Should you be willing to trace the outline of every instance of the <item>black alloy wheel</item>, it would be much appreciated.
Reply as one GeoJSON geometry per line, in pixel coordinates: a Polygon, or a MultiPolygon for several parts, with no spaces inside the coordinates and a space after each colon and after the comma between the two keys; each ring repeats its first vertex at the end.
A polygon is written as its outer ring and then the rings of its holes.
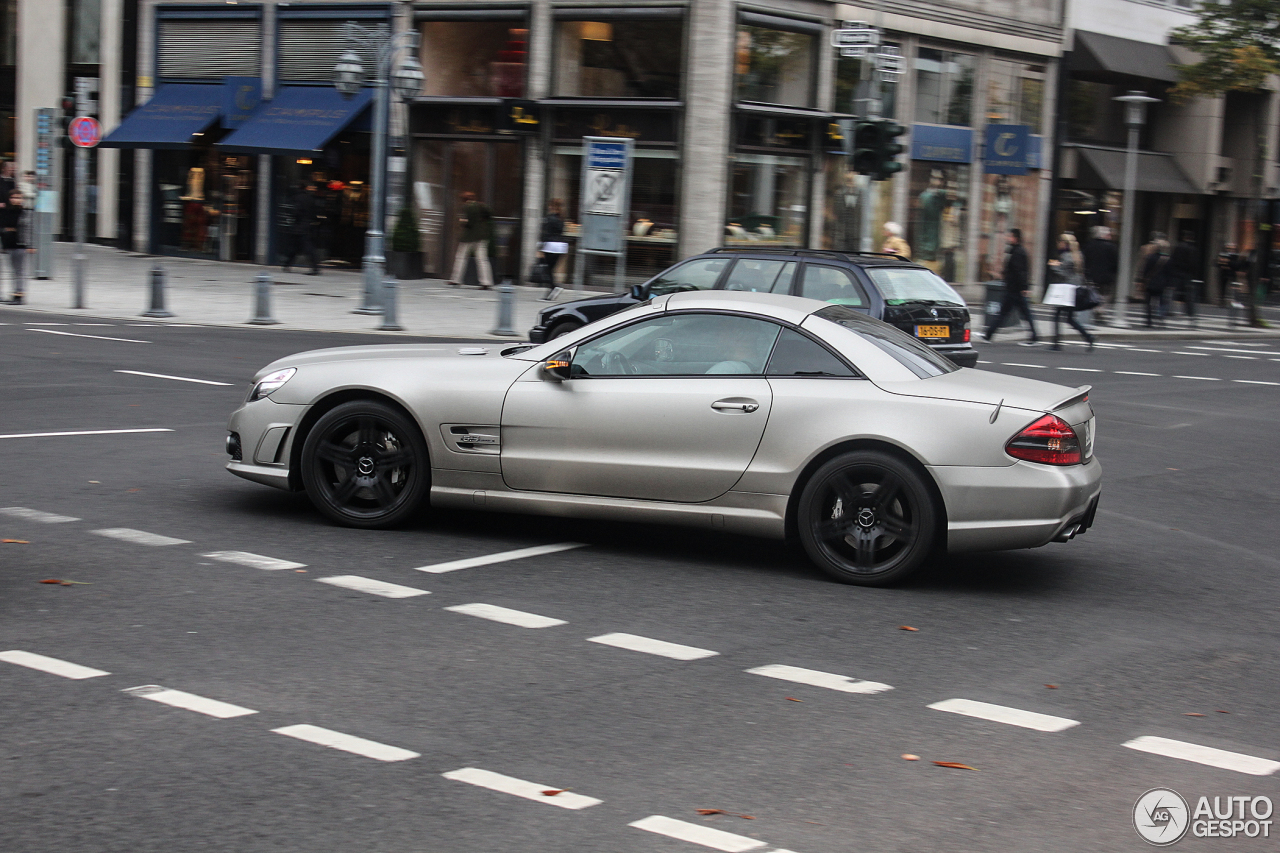
{"type": "Polygon", "coordinates": [[[307,495],[319,510],[334,521],[351,527],[378,528],[394,526],[406,520],[419,506],[429,487],[430,475],[427,449],[418,427],[403,414],[379,402],[356,400],[339,405],[322,416],[307,436],[302,453],[302,477],[307,495]]]}
{"type": "Polygon", "coordinates": [[[828,461],[807,481],[799,503],[797,519],[801,541],[810,558],[829,575],[844,583],[881,587],[901,580],[917,569],[932,549],[936,527],[936,512],[928,489],[914,468],[890,454],[877,451],[852,451],[828,461]]]}

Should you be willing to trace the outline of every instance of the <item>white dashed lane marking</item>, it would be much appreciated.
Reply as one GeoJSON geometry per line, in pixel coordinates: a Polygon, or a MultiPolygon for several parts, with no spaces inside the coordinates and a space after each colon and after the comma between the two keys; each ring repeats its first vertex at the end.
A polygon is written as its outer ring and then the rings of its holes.
{"type": "Polygon", "coordinates": [[[612,633],[591,638],[588,641],[624,649],[667,657],[679,660],[689,661],[719,655],[714,651],[662,641],[626,633],[612,633]]]}
{"type": "Polygon", "coordinates": [[[95,430],[87,431],[67,431],[36,433],[12,434],[0,435],[0,439],[77,436],[105,435],[174,432],[168,428],[139,428],[133,429],[95,430]]]}
{"type": "Polygon", "coordinates": [[[98,335],[81,334],[42,328],[27,329],[29,331],[82,338],[121,342],[128,342],[144,344],[150,343],[150,341],[102,336],[98,335]]]}
{"type": "Polygon", "coordinates": [[[381,761],[401,761],[419,757],[418,753],[316,726],[304,724],[272,729],[273,732],[323,746],[348,752],[381,761]]]}
{"type": "Polygon", "coordinates": [[[64,523],[79,521],[78,518],[50,513],[22,507],[6,507],[0,509],[0,513],[12,517],[49,524],[64,523]]]}
{"type": "Polygon", "coordinates": [[[846,676],[784,665],[775,664],[748,669],[747,673],[849,693],[864,694],[872,694],[892,690],[890,685],[871,681],[859,680],[846,676]]]}
{"type": "Polygon", "coordinates": [[[84,679],[108,675],[108,672],[80,665],[34,653],[18,650],[0,652],[0,660],[17,665],[72,679],[84,679]]]}
{"type": "Polygon", "coordinates": [[[1264,385],[1275,386],[1280,385],[1280,382],[1256,380],[1234,379],[1233,382],[1247,384],[1264,385]]]}
{"type": "Polygon", "coordinates": [[[322,583],[389,598],[406,598],[430,594],[429,591],[357,576],[348,575],[346,576],[335,576],[316,579],[322,583]]]}
{"type": "Polygon", "coordinates": [[[552,627],[567,624],[564,620],[557,619],[483,603],[472,603],[443,608],[449,611],[507,624],[528,628],[539,628],[552,627]]]}
{"type": "Polygon", "coordinates": [[[1003,366],[1008,366],[1043,369],[1048,367],[1045,365],[1018,363],[1002,363],[1003,366]]]}
{"type": "Polygon", "coordinates": [[[222,386],[231,387],[232,383],[223,382],[191,378],[129,370],[115,370],[116,373],[185,382],[216,386],[222,386]]]}
{"type": "Polygon", "coordinates": [[[1280,767],[1280,762],[1195,744],[1154,736],[1141,736],[1122,745],[1128,748],[1152,754],[1181,759],[1221,769],[1231,770],[1251,775],[1264,776],[1274,774],[1280,767]]]}
{"type": "Polygon", "coordinates": [[[1222,381],[1218,378],[1197,376],[1180,375],[1175,375],[1174,378],[1207,381],[1222,381]]]}
{"type": "Polygon", "coordinates": [[[1009,707],[957,698],[930,704],[928,708],[1046,732],[1058,732],[1079,725],[1078,721],[1009,707]]]}
{"type": "Polygon", "coordinates": [[[1100,369],[1090,368],[1074,367],[1060,366],[1055,369],[1067,371],[1084,372],[1101,373],[1105,371],[1100,369]]]}
{"type": "Polygon", "coordinates": [[[1237,355],[1226,355],[1225,358],[1244,360],[1257,360],[1257,356],[1237,355]]]}
{"type": "Polygon", "coordinates": [[[192,711],[221,719],[256,714],[257,711],[221,701],[210,699],[182,691],[169,689],[156,685],[145,685],[124,690],[121,692],[174,707],[192,711]]]}
{"type": "Polygon", "coordinates": [[[129,528],[107,528],[91,531],[95,534],[128,542],[134,544],[152,546],[167,546],[185,544],[190,544],[189,540],[181,539],[129,528]]]}
{"type": "Polygon", "coordinates": [[[1158,377],[1162,374],[1132,371],[1114,371],[1114,373],[1121,375],[1129,375],[1151,377],[1158,377]]]}
{"type": "Polygon", "coordinates": [[[550,805],[573,810],[578,810],[599,804],[603,801],[545,784],[529,782],[482,769],[468,767],[442,774],[444,778],[469,784],[550,805]],[[546,791],[561,791],[553,795],[542,793],[546,791]]]}
{"type": "Polygon", "coordinates": [[[418,567],[415,570],[431,573],[444,573],[482,566],[497,563],[554,553],[584,547],[584,543],[567,542],[555,544],[531,547],[477,557],[418,567]]]}
{"type": "Polygon", "coordinates": [[[241,551],[216,551],[203,554],[202,557],[264,570],[273,571],[304,568],[306,564],[279,559],[241,551]]]}
{"type": "Polygon", "coordinates": [[[1207,353],[1194,352],[1178,351],[1174,351],[1173,354],[1188,356],[1210,357],[1207,353]]]}
{"type": "Polygon", "coordinates": [[[766,843],[760,840],[674,819],[659,815],[654,815],[632,822],[628,826],[707,847],[727,853],[743,853],[769,847],[766,843]]]}
{"type": "Polygon", "coordinates": [[[1251,349],[1244,349],[1214,346],[1194,345],[1189,345],[1187,349],[1202,350],[1208,353],[1244,353],[1252,355],[1264,355],[1271,356],[1280,355],[1280,352],[1275,351],[1251,349]]]}

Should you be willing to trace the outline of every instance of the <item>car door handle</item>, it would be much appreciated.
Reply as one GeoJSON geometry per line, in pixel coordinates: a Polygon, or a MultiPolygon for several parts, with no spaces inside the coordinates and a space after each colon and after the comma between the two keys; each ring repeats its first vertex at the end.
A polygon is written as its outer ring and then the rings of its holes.
{"type": "Polygon", "coordinates": [[[759,409],[759,403],[752,400],[718,400],[710,405],[715,410],[724,412],[735,411],[746,413],[752,413],[759,409]]]}

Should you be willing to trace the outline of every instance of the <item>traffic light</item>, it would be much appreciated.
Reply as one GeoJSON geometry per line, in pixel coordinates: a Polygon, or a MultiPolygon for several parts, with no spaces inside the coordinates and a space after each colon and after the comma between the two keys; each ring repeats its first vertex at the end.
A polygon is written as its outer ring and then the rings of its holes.
{"type": "Polygon", "coordinates": [[[876,167],[873,180],[887,180],[906,167],[895,158],[905,150],[903,145],[895,140],[907,132],[906,128],[890,119],[881,119],[876,122],[876,167]]]}
{"type": "Polygon", "coordinates": [[[874,175],[877,171],[880,162],[880,158],[877,148],[880,136],[880,132],[877,123],[873,120],[859,120],[854,124],[853,139],[853,151],[852,160],[853,170],[859,174],[874,175]]]}

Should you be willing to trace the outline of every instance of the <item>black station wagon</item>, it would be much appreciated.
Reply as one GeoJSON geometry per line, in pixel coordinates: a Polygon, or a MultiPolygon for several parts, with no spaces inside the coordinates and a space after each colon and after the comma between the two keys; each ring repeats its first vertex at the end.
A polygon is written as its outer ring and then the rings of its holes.
{"type": "Polygon", "coordinates": [[[605,316],[659,295],[690,290],[720,290],[782,293],[810,298],[845,306],[891,324],[924,342],[959,366],[974,367],[979,355],[970,342],[970,315],[962,297],[931,270],[892,254],[776,249],[720,248],[683,260],[647,282],[633,286],[628,292],[594,296],[544,307],[529,335],[531,342],[542,343],[605,316]]]}

